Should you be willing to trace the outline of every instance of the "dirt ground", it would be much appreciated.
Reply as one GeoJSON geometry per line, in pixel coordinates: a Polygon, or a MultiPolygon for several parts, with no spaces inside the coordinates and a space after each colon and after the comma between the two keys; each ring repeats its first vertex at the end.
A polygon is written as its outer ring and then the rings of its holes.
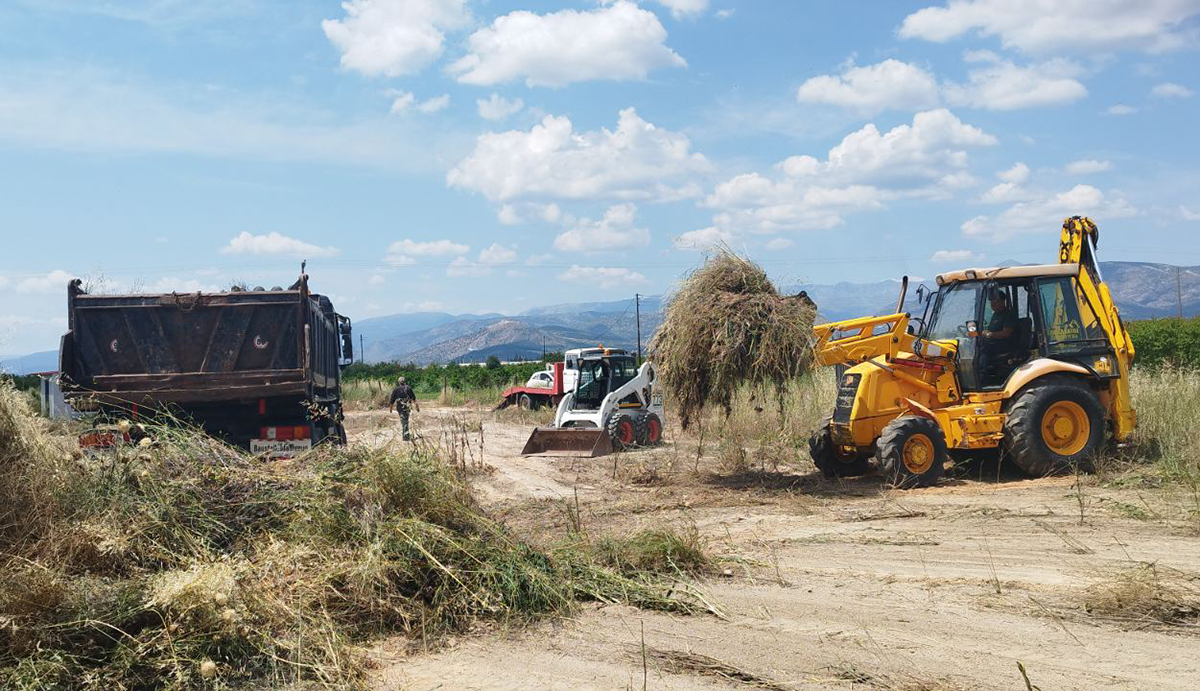
{"type": "MultiPolygon", "coordinates": [[[[681,616],[618,606],[587,606],[572,619],[512,630],[484,630],[457,640],[437,651],[405,653],[383,644],[378,689],[795,689],[1200,689],[1200,620],[1169,626],[1090,616],[1083,603],[1130,569],[1149,568],[1200,584],[1200,538],[1181,508],[1189,499],[1157,488],[1116,487],[1074,477],[1022,480],[985,464],[937,488],[903,491],[885,489],[877,476],[832,483],[819,477],[808,462],[730,477],[716,472],[710,453],[698,456],[694,438],[596,460],[519,456],[533,421],[503,419],[487,410],[428,407],[414,418],[422,437],[456,447],[476,471],[472,476],[483,502],[517,531],[532,538],[566,534],[570,506],[578,501],[584,529],[595,535],[659,525],[696,525],[720,560],[719,573],[695,585],[720,614],[681,616]]],[[[384,412],[353,413],[348,424],[353,444],[400,444],[397,418],[384,412]]]]}

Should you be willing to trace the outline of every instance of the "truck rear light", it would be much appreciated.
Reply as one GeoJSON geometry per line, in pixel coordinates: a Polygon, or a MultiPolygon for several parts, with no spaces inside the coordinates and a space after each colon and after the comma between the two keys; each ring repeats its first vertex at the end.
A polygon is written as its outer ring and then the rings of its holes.
{"type": "Polygon", "coordinates": [[[261,428],[260,433],[260,438],[266,440],[285,440],[310,439],[312,435],[310,425],[300,425],[298,426],[274,426],[261,428]]]}
{"type": "Polygon", "coordinates": [[[266,409],[265,399],[259,399],[258,409],[259,415],[265,415],[266,409]]]}
{"type": "Polygon", "coordinates": [[[311,439],[311,427],[307,424],[302,426],[297,426],[293,428],[293,439],[311,439]]]}

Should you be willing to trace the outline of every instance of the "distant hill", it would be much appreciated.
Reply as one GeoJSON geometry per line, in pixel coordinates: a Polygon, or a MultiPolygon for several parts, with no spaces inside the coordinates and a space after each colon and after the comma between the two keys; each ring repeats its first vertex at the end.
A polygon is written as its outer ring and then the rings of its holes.
{"type": "Polygon", "coordinates": [[[52,350],[20,356],[0,356],[0,370],[14,375],[25,375],[39,372],[54,371],[58,369],[58,350],[52,350]]]}
{"type": "Polygon", "coordinates": [[[1141,319],[1170,316],[1178,316],[1181,303],[1184,316],[1200,316],[1200,266],[1184,267],[1138,262],[1100,262],[1100,269],[1104,279],[1108,283],[1124,319],[1141,319]]]}

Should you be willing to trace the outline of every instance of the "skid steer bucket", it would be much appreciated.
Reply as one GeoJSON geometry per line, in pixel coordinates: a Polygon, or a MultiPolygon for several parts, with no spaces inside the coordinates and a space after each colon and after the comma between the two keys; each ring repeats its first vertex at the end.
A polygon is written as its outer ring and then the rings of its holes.
{"type": "Polygon", "coordinates": [[[521,453],[525,455],[541,455],[591,458],[608,455],[613,451],[611,440],[606,431],[598,428],[559,428],[537,427],[531,434],[521,453]]]}

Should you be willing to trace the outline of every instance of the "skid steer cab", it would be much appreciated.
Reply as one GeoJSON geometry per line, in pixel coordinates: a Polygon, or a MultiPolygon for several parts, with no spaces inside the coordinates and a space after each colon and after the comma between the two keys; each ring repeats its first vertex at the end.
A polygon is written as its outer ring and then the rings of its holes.
{"type": "Polygon", "coordinates": [[[866,472],[872,459],[897,487],[928,486],[940,480],[950,451],[996,449],[1028,475],[1039,476],[1077,469],[1087,471],[1106,442],[1127,440],[1137,420],[1131,405],[1128,376],[1135,350],[1095,260],[1096,226],[1088,219],[1074,216],[1064,222],[1057,264],[962,270],[938,275],[936,289],[923,298],[923,316],[913,319],[906,312],[815,326],[818,362],[843,366],[833,414],[809,441],[814,464],[828,477],[849,476],[866,472]]]}
{"type": "Polygon", "coordinates": [[[661,442],[663,429],[663,397],[658,388],[653,364],[647,362],[638,367],[636,357],[628,351],[600,347],[578,350],[577,371],[573,390],[564,395],[558,406],[552,427],[539,427],[534,430],[522,451],[523,456],[537,454],[594,457],[636,446],[656,445],[661,442]]]}

